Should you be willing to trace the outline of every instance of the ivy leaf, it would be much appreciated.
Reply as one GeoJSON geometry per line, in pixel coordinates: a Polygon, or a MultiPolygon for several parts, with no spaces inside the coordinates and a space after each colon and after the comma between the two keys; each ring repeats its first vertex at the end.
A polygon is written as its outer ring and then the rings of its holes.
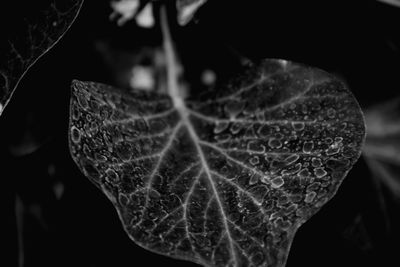
{"type": "Polygon", "coordinates": [[[298,228],[334,196],[344,178],[359,157],[365,134],[363,115],[354,97],[342,82],[324,71],[287,61],[268,59],[252,66],[228,84],[203,93],[193,93],[183,99],[175,95],[160,94],[156,92],[135,90],[128,92],[95,82],[73,81],[70,111],[70,129],[69,138],[71,155],[80,169],[114,204],[127,234],[138,245],[156,253],[209,266],[284,266],[293,238],[298,228]]]}
{"type": "Polygon", "coordinates": [[[13,25],[12,29],[2,33],[2,38],[0,42],[0,116],[23,76],[34,63],[54,46],[62,37],[72,24],[80,10],[83,0],[68,0],[64,1],[58,0],[46,0],[48,1],[33,4],[21,3],[20,9],[26,11],[23,7],[28,6],[29,8],[24,17],[17,25],[13,25]]]}

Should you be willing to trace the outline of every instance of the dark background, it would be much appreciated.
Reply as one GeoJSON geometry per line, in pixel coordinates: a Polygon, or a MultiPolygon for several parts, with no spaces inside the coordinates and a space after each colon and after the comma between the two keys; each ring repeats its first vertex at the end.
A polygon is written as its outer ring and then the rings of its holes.
{"type": "MultiPolygon", "coordinates": [[[[63,39],[34,65],[24,78],[10,103],[0,119],[0,147],[2,194],[5,198],[5,223],[1,235],[6,247],[3,266],[18,266],[18,235],[23,242],[25,266],[159,266],[197,266],[191,263],[175,260],[148,252],[134,244],[124,232],[111,202],[81,174],[70,157],[67,138],[70,83],[72,79],[90,80],[115,84],[112,74],[96,48],[96,43],[102,41],[112,45],[115,52],[154,45],[161,40],[159,29],[138,30],[132,22],[120,29],[107,18],[111,12],[108,1],[86,1],[75,23],[63,39]]],[[[397,96],[400,85],[400,36],[398,28],[400,24],[400,9],[371,1],[247,1],[210,0],[198,13],[198,23],[192,23],[184,28],[173,27],[173,34],[189,80],[195,80],[202,67],[214,68],[221,77],[228,77],[239,64],[240,59],[282,58],[318,67],[338,75],[347,82],[363,109],[397,96]]],[[[399,249],[399,203],[381,183],[372,177],[362,157],[351,171],[335,197],[298,230],[290,252],[287,266],[400,266],[400,261],[396,254],[399,249]]],[[[24,13],[18,11],[20,7],[27,12],[29,7],[22,5],[12,9],[10,14],[14,19],[24,13]]],[[[6,9],[6,4],[1,4],[2,14],[6,9]]]]}

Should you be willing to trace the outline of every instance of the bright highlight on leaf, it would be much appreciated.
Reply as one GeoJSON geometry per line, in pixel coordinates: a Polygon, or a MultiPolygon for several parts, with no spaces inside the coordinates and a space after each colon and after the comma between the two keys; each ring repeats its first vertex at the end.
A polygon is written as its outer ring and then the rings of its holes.
{"type": "MultiPolygon", "coordinates": [[[[299,227],[333,197],[344,178],[358,158],[365,135],[363,116],[355,99],[342,82],[323,71],[287,61],[269,59],[253,66],[224,86],[215,86],[215,90],[202,94],[192,94],[183,99],[176,87],[182,86],[176,81],[168,83],[169,94],[136,90],[129,93],[100,83],[74,81],[72,87],[69,140],[72,157],[82,171],[113,203],[128,235],[137,244],[156,253],[209,266],[281,266],[285,264],[294,235],[299,227]]],[[[173,79],[173,72],[169,71],[169,77],[173,79]]],[[[170,56],[168,63],[174,62],[170,56]]]]}

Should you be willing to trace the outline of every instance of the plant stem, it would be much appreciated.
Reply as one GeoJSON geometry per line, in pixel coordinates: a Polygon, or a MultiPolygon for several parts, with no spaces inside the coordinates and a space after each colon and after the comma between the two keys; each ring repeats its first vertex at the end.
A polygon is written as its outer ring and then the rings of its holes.
{"type": "Polygon", "coordinates": [[[181,70],[180,66],[176,57],[175,50],[171,38],[170,30],[168,24],[167,11],[165,6],[162,6],[160,12],[161,27],[163,36],[163,45],[165,54],[167,73],[167,89],[168,93],[172,99],[174,106],[178,109],[183,109],[184,105],[182,91],[179,90],[178,79],[181,70]]]}

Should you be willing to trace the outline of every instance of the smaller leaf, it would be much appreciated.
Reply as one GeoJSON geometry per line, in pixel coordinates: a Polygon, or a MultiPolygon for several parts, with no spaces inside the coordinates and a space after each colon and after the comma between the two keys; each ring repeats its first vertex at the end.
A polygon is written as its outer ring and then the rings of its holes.
{"type": "Polygon", "coordinates": [[[0,41],[0,115],[9,101],[14,91],[22,78],[28,70],[37,60],[51,49],[62,37],[72,24],[80,10],[83,0],[69,0],[65,1],[55,0],[50,0],[44,9],[34,10],[30,10],[29,17],[24,19],[24,22],[21,27],[16,27],[12,32],[6,33],[2,33],[2,38],[0,41]],[[63,6],[62,10],[59,6],[63,6]]]}
{"type": "Polygon", "coordinates": [[[112,1],[111,4],[111,8],[115,11],[110,15],[110,19],[114,19],[118,16],[117,24],[120,26],[124,25],[126,22],[134,18],[136,15],[140,6],[140,1],[138,0],[122,0],[118,1],[112,1]]]}
{"type": "Polygon", "coordinates": [[[390,5],[397,7],[400,7],[400,0],[377,0],[380,2],[390,5]]]}
{"type": "Polygon", "coordinates": [[[369,167],[376,178],[378,179],[389,188],[394,195],[400,198],[400,98],[395,99],[368,109],[365,113],[368,134],[367,136],[366,143],[363,149],[363,154],[369,167]]]}
{"type": "Polygon", "coordinates": [[[207,0],[177,0],[176,5],[178,13],[177,16],[178,23],[182,26],[186,25],[193,17],[197,11],[200,7],[201,6],[207,2],[207,0]]]}

